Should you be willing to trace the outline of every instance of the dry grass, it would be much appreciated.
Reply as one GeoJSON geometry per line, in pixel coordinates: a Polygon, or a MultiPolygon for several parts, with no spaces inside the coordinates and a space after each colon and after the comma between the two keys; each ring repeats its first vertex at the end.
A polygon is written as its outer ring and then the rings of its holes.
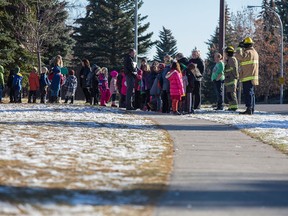
{"type": "MultiPolygon", "coordinates": [[[[57,115],[52,122],[38,124],[36,118],[30,123],[26,121],[27,125],[19,125],[13,123],[0,127],[0,136],[6,136],[8,140],[9,150],[12,154],[9,160],[3,151],[5,158],[0,159],[0,201],[9,205],[8,211],[0,208],[0,215],[29,215],[33,214],[40,215],[121,215],[130,216],[134,215],[147,216],[152,214],[153,206],[161,194],[166,189],[171,171],[173,160],[173,153],[172,142],[167,132],[156,127],[154,123],[147,119],[147,124],[153,124],[154,130],[142,129],[131,129],[125,138],[118,132],[125,130],[125,124],[119,128],[110,128],[102,122],[96,122],[100,127],[92,126],[95,122],[88,119],[72,124],[57,120],[57,115]],[[162,150],[151,148],[143,151],[150,151],[145,158],[126,158],[117,154],[117,149],[133,152],[137,150],[137,143],[133,143],[133,140],[146,139],[150,143],[156,141],[157,146],[161,146],[162,150]],[[74,139],[65,140],[72,134],[77,134],[74,139]],[[158,136],[151,140],[149,136],[158,136]],[[81,126],[87,127],[82,131],[81,126]]],[[[130,121],[134,117],[119,115],[120,121],[130,121]]],[[[62,114],[62,109],[55,106],[55,112],[62,114]]]]}

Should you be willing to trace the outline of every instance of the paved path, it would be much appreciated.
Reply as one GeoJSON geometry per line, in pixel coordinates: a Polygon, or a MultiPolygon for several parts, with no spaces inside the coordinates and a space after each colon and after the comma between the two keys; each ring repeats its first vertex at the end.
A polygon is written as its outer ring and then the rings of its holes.
{"type": "Polygon", "coordinates": [[[154,214],[156,216],[189,216],[193,215],[202,216],[224,216],[228,215],[239,216],[256,215],[254,216],[288,215],[288,157],[266,144],[262,143],[247,136],[234,128],[220,124],[194,118],[185,118],[176,116],[164,115],[149,115],[148,117],[158,122],[164,129],[168,130],[174,141],[175,154],[174,163],[174,170],[171,177],[168,190],[160,200],[154,214]]]}

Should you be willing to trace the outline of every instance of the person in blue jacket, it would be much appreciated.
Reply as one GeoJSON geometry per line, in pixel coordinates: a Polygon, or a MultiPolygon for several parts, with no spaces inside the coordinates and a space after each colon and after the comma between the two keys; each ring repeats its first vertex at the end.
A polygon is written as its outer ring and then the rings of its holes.
{"type": "Polygon", "coordinates": [[[58,66],[54,66],[52,70],[54,74],[52,80],[50,87],[51,95],[51,103],[54,103],[58,101],[57,99],[59,94],[60,88],[64,81],[63,76],[60,72],[61,72],[61,68],[58,66]]]}
{"type": "Polygon", "coordinates": [[[23,77],[21,73],[20,72],[20,68],[17,66],[14,71],[15,71],[15,74],[13,80],[12,87],[14,91],[14,96],[16,104],[17,103],[22,103],[21,93],[22,91],[22,83],[23,77]]]}

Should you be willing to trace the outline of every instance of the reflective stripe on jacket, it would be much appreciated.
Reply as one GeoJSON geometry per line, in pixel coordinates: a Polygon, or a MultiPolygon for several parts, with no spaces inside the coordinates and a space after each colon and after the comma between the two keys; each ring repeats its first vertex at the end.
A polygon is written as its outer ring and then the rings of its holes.
{"type": "Polygon", "coordinates": [[[228,57],[227,62],[226,60],[225,71],[225,86],[233,85],[237,85],[237,79],[239,78],[238,67],[238,62],[236,58],[234,57],[228,57]]]}
{"type": "Polygon", "coordinates": [[[259,71],[259,57],[257,51],[252,47],[250,48],[243,48],[245,49],[239,48],[237,50],[235,56],[238,60],[240,63],[241,70],[239,76],[240,74],[240,81],[243,82],[252,81],[253,86],[254,85],[258,85],[259,83],[258,79],[259,71]]]}

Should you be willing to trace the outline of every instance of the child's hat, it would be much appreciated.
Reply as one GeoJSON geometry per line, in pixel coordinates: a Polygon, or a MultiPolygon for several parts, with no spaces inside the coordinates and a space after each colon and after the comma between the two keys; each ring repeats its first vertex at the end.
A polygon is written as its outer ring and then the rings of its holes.
{"type": "Polygon", "coordinates": [[[114,70],[110,72],[111,77],[117,77],[118,76],[118,72],[114,70]]]}

